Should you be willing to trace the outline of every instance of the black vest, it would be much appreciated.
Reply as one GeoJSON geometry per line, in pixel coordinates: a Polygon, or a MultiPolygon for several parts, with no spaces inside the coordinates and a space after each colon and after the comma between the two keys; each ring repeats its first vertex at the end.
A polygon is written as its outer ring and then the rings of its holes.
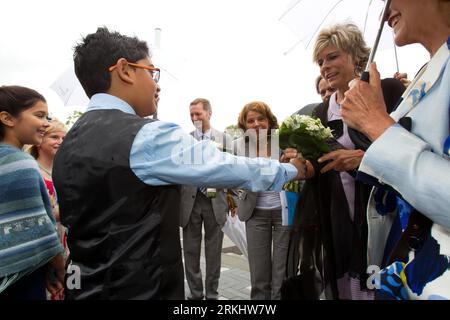
{"type": "Polygon", "coordinates": [[[136,135],[144,125],[153,121],[116,110],[98,110],[85,113],[69,131],[55,158],[53,170],[53,178],[59,201],[61,221],[68,229],[68,243],[72,263],[81,268],[81,289],[66,290],[67,299],[184,299],[184,283],[178,222],[179,216],[180,193],[178,186],[151,186],[142,182],[130,169],[130,151],[136,135]]]}

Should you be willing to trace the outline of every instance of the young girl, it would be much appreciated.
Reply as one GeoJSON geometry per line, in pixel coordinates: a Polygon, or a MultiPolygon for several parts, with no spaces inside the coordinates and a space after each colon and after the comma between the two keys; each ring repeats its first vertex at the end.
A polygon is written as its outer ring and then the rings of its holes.
{"type": "MultiPolygon", "coordinates": [[[[27,150],[37,161],[41,175],[43,178],[49,195],[52,211],[57,224],[57,230],[62,244],[65,250],[64,255],[66,260],[69,253],[67,245],[67,237],[66,228],[60,223],[59,208],[57,198],[52,178],[52,170],[54,158],[66,134],[67,130],[66,126],[54,117],[49,123],[49,126],[45,129],[45,133],[40,144],[36,144],[29,147],[27,150]]],[[[62,290],[58,295],[52,295],[51,300],[64,300],[64,295],[62,290]]]]}
{"type": "Polygon", "coordinates": [[[44,97],[34,90],[18,86],[1,86],[0,91],[0,300],[9,299],[46,299],[46,280],[52,276],[52,280],[47,282],[47,289],[53,294],[63,288],[64,270],[63,250],[58,237],[45,184],[40,174],[36,161],[29,155],[22,151],[24,144],[40,144],[48,124],[47,118],[48,110],[44,97]]]}

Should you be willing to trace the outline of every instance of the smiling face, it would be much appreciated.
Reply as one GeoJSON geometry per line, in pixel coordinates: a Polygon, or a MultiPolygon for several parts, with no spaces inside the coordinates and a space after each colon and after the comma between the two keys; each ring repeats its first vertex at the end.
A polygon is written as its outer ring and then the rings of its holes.
{"type": "Polygon", "coordinates": [[[323,78],[327,80],[329,85],[342,93],[344,93],[348,88],[348,83],[356,77],[355,72],[356,65],[350,55],[333,45],[329,45],[319,53],[317,61],[320,68],[320,72],[323,78]]]}
{"type": "Polygon", "coordinates": [[[419,3],[425,3],[428,1],[403,0],[397,1],[395,0],[391,2],[389,14],[388,18],[388,22],[389,26],[393,29],[395,36],[395,42],[398,46],[402,46],[413,42],[415,41],[411,38],[414,37],[415,30],[420,23],[418,23],[420,15],[419,9],[423,6],[419,3]]]}
{"type": "Polygon", "coordinates": [[[267,117],[263,114],[255,111],[249,111],[246,116],[245,123],[246,130],[252,129],[255,130],[257,135],[259,136],[259,131],[262,129],[268,129],[269,127],[269,121],[267,117]]]}
{"type": "Polygon", "coordinates": [[[200,122],[201,124],[201,128],[203,132],[206,132],[210,127],[210,121],[212,114],[212,112],[204,109],[203,103],[200,102],[195,104],[191,104],[189,108],[190,110],[190,114],[191,120],[194,125],[200,129],[200,122]]]}
{"type": "Polygon", "coordinates": [[[11,126],[9,127],[10,133],[9,137],[15,145],[21,148],[25,144],[32,144],[30,145],[40,144],[45,134],[45,130],[49,125],[47,118],[48,114],[48,107],[46,103],[42,101],[38,101],[31,107],[21,112],[17,117],[13,117],[12,120],[11,126]]]}
{"type": "Polygon", "coordinates": [[[324,102],[329,99],[329,98],[335,90],[335,89],[330,86],[327,81],[322,78],[319,82],[318,87],[319,93],[321,97],[323,102],[324,102]]]}
{"type": "Polygon", "coordinates": [[[42,142],[39,146],[38,150],[39,156],[41,155],[45,155],[45,157],[49,159],[53,159],[56,153],[65,137],[66,133],[67,132],[61,131],[57,131],[53,132],[50,132],[45,134],[43,138],[42,142]]]}
{"type": "MultiPolygon", "coordinates": [[[[152,71],[141,68],[134,68],[136,80],[135,86],[134,97],[134,102],[133,106],[135,110],[137,115],[144,117],[150,116],[156,112],[159,98],[159,94],[157,94],[157,83],[153,79],[152,75],[152,71]]],[[[140,60],[135,63],[148,66],[154,66],[149,58],[145,58],[140,60]]]]}
{"type": "Polygon", "coordinates": [[[160,93],[161,89],[159,85],[157,83],[156,87],[155,98],[156,106],[157,108],[160,98],[160,93]]]}
{"type": "Polygon", "coordinates": [[[444,8],[448,8],[448,4],[444,7],[444,1],[436,0],[392,0],[390,6],[388,17],[388,24],[393,29],[395,36],[395,41],[396,45],[401,46],[414,43],[420,43],[423,45],[427,44],[433,36],[437,33],[442,21],[448,26],[448,19],[449,11],[444,8]]]}

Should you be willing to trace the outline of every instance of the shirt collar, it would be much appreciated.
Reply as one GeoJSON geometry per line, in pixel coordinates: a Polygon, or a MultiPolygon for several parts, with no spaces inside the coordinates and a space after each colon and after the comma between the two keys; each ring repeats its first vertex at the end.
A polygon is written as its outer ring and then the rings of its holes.
{"type": "Polygon", "coordinates": [[[195,135],[197,139],[201,140],[203,135],[204,136],[211,140],[211,129],[209,129],[205,132],[203,133],[201,130],[197,129],[195,131],[195,135]]]}
{"type": "Polygon", "coordinates": [[[328,114],[330,119],[333,114],[336,117],[340,118],[341,116],[340,106],[337,102],[337,92],[334,92],[329,98],[329,103],[328,114]]]}
{"type": "Polygon", "coordinates": [[[113,109],[120,110],[126,113],[135,115],[136,113],[132,107],[128,103],[121,99],[115,96],[109,94],[103,93],[99,93],[92,96],[89,103],[86,111],[99,110],[113,109]]]}

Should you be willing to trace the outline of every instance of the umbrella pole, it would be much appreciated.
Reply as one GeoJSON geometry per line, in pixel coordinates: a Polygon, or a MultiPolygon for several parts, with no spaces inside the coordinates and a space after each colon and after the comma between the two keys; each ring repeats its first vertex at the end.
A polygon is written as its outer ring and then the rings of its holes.
{"type": "Polygon", "coordinates": [[[380,39],[383,30],[384,24],[386,21],[388,17],[389,8],[391,1],[392,0],[386,0],[385,3],[383,10],[382,16],[376,38],[370,54],[369,57],[365,70],[362,74],[360,79],[366,82],[369,82],[369,70],[370,66],[374,59],[380,39]]]}
{"type": "Polygon", "coordinates": [[[392,33],[394,44],[394,52],[395,56],[396,68],[397,73],[399,73],[399,67],[398,60],[397,51],[395,43],[394,35],[392,31],[392,33]]]}

